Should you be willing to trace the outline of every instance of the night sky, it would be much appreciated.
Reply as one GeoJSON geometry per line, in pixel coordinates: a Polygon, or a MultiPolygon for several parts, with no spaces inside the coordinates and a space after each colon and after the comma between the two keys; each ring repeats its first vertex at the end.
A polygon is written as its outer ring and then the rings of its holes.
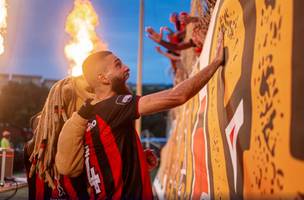
{"type": "MultiPolygon", "coordinates": [[[[64,26],[66,17],[73,7],[73,0],[8,0],[8,29],[6,35],[6,50],[5,54],[0,56],[0,73],[9,73],[37,75],[52,79],[60,79],[67,76],[67,68],[68,64],[63,51],[65,44],[69,40],[69,36],[64,32],[64,26]]],[[[138,46],[138,25],[139,1],[133,0],[92,0],[93,5],[99,17],[100,24],[97,28],[98,35],[107,43],[110,50],[116,53],[131,70],[131,76],[128,82],[136,83],[137,50],[138,46]]],[[[155,43],[145,36],[144,40],[143,83],[172,83],[171,76],[169,71],[170,65],[167,59],[155,51],[155,43]]],[[[189,11],[190,7],[190,0],[145,0],[145,15],[144,22],[145,26],[151,26],[158,30],[160,26],[166,25],[173,28],[168,19],[171,12],[189,11]]]]}

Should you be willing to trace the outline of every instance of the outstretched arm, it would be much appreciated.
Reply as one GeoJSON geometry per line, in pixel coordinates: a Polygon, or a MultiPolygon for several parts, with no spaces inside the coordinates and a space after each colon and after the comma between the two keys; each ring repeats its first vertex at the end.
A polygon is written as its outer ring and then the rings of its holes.
{"type": "Polygon", "coordinates": [[[156,48],[157,52],[172,60],[177,61],[181,59],[180,57],[173,54],[162,51],[160,47],[158,45],[156,48]]]}
{"type": "Polygon", "coordinates": [[[222,64],[224,59],[223,46],[223,35],[221,34],[219,38],[217,49],[216,56],[212,63],[211,63],[195,75],[192,77],[178,84],[178,85],[171,89],[156,93],[144,96],[139,100],[139,113],[142,115],[146,115],[170,109],[183,104],[186,102],[201,90],[208,82],[213,75],[222,64]]]}
{"type": "MultiPolygon", "coordinates": [[[[162,46],[168,49],[169,50],[175,51],[178,50],[183,50],[193,47],[195,47],[194,43],[189,41],[187,42],[175,43],[171,43],[164,40],[160,40],[159,43],[162,46]]],[[[150,35],[149,37],[151,38],[150,35]]]]}
{"type": "Polygon", "coordinates": [[[190,42],[184,42],[176,44],[172,43],[162,40],[162,36],[163,35],[156,33],[152,27],[147,27],[146,30],[147,34],[148,32],[148,37],[157,43],[168,49],[173,51],[180,50],[188,49],[189,48],[194,47],[194,45],[193,43],[189,41],[190,42]]]}

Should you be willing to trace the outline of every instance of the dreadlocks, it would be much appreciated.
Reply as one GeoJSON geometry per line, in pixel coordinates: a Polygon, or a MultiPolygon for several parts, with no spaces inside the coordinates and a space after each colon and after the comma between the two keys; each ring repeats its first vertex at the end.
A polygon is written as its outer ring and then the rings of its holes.
{"type": "Polygon", "coordinates": [[[89,88],[83,77],[69,77],[57,82],[51,89],[45,103],[43,109],[32,121],[34,133],[34,136],[30,144],[28,144],[29,148],[28,152],[30,156],[31,168],[30,166],[29,177],[31,177],[35,174],[38,174],[53,190],[55,187],[55,179],[58,184],[59,182],[60,176],[54,162],[56,153],[58,136],[64,123],[72,114],[75,111],[80,107],[87,98],[93,98],[93,93],[89,88]]]}

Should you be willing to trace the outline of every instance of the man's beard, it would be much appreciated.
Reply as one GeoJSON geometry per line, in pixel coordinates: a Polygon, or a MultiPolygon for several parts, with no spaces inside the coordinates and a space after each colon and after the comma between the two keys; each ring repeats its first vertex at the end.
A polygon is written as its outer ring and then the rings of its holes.
{"type": "Polygon", "coordinates": [[[112,81],[112,89],[116,94],[121,95],[132,94],[131,90],[129,88],[126,84],[125,81],[123,81],[117,78],[114,78],[112,81]]]}

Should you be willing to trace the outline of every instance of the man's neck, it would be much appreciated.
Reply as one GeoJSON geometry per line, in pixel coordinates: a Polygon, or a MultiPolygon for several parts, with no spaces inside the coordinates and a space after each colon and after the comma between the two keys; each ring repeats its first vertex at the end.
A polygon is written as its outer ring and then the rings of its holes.
{"type": "Polygon", "coordinates": [[[100,101],[107,99],[116,95],[117,95],[116,92],[113,91],[109,89],[105,89],[97,88],[95,89],[96,99],[100,101]]]}

